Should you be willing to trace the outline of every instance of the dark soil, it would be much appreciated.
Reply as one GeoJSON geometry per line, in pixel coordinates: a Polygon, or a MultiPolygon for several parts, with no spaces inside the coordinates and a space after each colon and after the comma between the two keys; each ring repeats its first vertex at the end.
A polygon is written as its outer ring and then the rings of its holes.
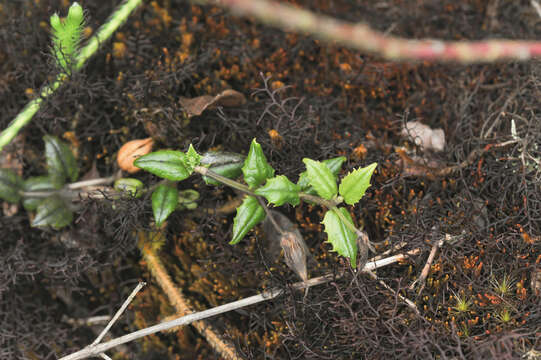
{"type": "MultiPolygon", "coordinates": [[[[309,275],[346,272],[343,277],[311,289],[307,297],[293,291],[276,300],[220,316],[217,325],[246,359],[356,359],[365,358],[516,359],[531,350],[541,351],[541,298],[532,282],[541,266],[541,61],[468,66],[425,62],[393,63],[306,37],[259,25],[254,19],[236,18],[223,9],[180,1],[147,1],[88,64],[45,104],[24,131],[24,152],[19,154],[25,177],[40,175],[45,171],[42,135],[53,134],[69,142],[76,153],[83,174],[95,164],[103,177],[116,172],[115,154],[125,141],[152,136],[159,147],[185,150],[191,142],[197,150],[217,149],[245,153],[256,136],[275,170],[295,181],[304,167],[301,158],[325,159],[343,154],[349,159],[342,172],[377,161],[379,165],[367,195],[351,212],[356,222],[365,228],[380,253],[404,241],[407,246],[390,254],[421,248],[421,255],[377,271],[379,277],[418,306],[419,316],[367,274],[350,272],[348,264],[331,252],[321,227],[321,209],[306,204],[279,210],[296,221],[314,257],[309,275]],[[214,109],[188,120],[177,98],[213,95],[231,87],[249,98],[242,107],[214,109]],[[415,120],[444,131],[447,144],[444,152],[427,152],[399,136],[404,122],[415,120]],[[447,235],[458,241],[446,243],[436,255],[424,289],[420,293],[407,289],[420,275],[433,244],[447,235]],[[493,146],[511,139],[511,119],[521,141],[504,147],[493,146]],[[457,299],[468,299],[468,310],[458,311],[457,299]],[[512,283],[506,291],[497,290],[505,278],[512,283]],[[442,176],[437,170],[464,163],[442,176]]],[[[0,359],[56,359],[91,343],[101,328],[72,325],[70,320],[113,314],[141,278],[149,283],[110,334],[116,336],[157,323],[175,312],[141,260],[134,231],[150,229],[152,214],[149,198],[115,201],[84,201],[68,231],[31,229],[28,215],[21,207],[16,214],[0,217],[2,233],[0,260],[0,359]]],[[[237,246],[229,246],[233,215],[205,215],[202,209],[219,207],[237,196],[232,190],[206,186],[202,181],[192,178],[179,184],[180,189],[195,188],[202,194],[198,212],[177,211],[170,217],[160,254],[169,274],[197,308],[204,309],[248,296],[272,286],[285,287],[298,279],[279,259],[269,259],[265,240],[259,227],[237,246]]],[[[377,29],[397,36],[454,40],[501,38],[540,40],[541,21],[528,1],[336,1],[295,1],[296,4],[349,21],[364,21],[377,29]]],[[[67,1],[8,1],[0,6],[0,129],[4,128],[56,73],[49,51],[48,17],[54,12],[67,13],[67,1]]],[[[220,358],[192,327],[158,335],[119,348],[117,358],[179,359],[220,358]]],[[[90,28],[95,31],[114,9],[112,1],[84,1],[90,28]]],[[[142,172],[135,175],[149,186],[158,182],[158,178],[142,172]]]]}

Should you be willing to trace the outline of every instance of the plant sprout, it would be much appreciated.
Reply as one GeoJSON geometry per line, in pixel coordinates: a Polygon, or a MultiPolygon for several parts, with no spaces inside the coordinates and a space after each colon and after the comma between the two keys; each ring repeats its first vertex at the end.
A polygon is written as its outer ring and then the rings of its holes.
{"type": "Polygon", "coordinates": [[[501,281],[497,282],[496,278],[492,278],[491,282],[493,290],[499,295],[502,297],[511,293],[513,285],[514,285],[514,281],[512,277],[508,275],[504,275],[501,281]]]}
{"type": "MultiPolygon", "coordinates": [[[[226,161],[221,161],[219,156],[214,157],[215,163],[203,162],[204,156],[199,155],[191,145],[186,153],[172,150],[162,150],[142,156],[135,160],[134,165],[172,182],[182,181],[195,173],[202,175],[205,181],[210,184],[220,183],[236,189],[246,194],[242,203],[237,209],[237,213],[234,219],[232,238],[229,244],[237,244],[257,225],[267,217],[273,217],[264,201],[277,207],[287,204],[297,206],[303,199],[327,208],[322,222],[334,251],[349,259],[352,267],[357,268],[358,243],[360,244],[363,263],[371,245],[364,233],[355,227],[352,217],[345,207],[338,207],[344,202],[349,205],[356,205],[363,196],[370,185],[370,179],[377,165],[376,163],[355,170],[347,175],[337,185],[337,176],[345,159],[341,157],[320,161],[307,158],[303,159],[307,170],[300,174],[298,182],[294,183],[283,175],[275,175],[275,171],[267,160],[260,145],[253,139],[247,156],[243,161],[229,162],[227,167],[222,166],[226,161]],[[245,183],[233,180],[241,172],[245,183]]],[[[160,196],[152,195],[152,203],[157,224],[162,224],[177,206],[175,186],[163,186],[155,190],[160,196]]],[[[304,270],[299,271],[298,263],[306,256],[300,253],[307,250],[296,241],[290,241],[293,237],[282,237],[282,246],[287,254],[289,266],[295,269],[301,278],[306,276],[304,270]]],[[[278,228],[278,233],[284,233],[284,229],[278,228]]],[[[279,227],[276,221],[270,222],[279,227]]]]}
{"type": "Polygon", "coordinates": [[[454,292],[454,296],[456,303],[456,304],[453,308],[456,312],[460,314],[464,314],[470,311],[472,303],[470,299],[465,295],[458,295],[454,292]]]}

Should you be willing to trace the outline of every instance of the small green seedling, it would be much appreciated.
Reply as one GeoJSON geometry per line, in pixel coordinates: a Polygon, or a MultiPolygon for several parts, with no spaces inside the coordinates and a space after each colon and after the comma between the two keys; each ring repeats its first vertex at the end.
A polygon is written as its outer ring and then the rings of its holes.
{"type": "MultiPolygon", "coordinates": [[[[352,218],[346,208],[338,206],[343,202],[349,205],[356,205],[363,196],[370,185],[370,179],[377,165],[374,163],[366,167],[357,169],[347,175],[337,185],[337,176],[345,157],[340,157],[319,162],[308,158],[302,159],[306,166],[306,171],[300,174],[298,182],[294,183],[283,175],[275,175],[275,171],[267,161],[260,145],[253,139],[247,157],[242,161],[238,155],[199,155],[191,145],[186,153],[172,150],[162,150],[145,155],[135,160],[134,165],[167,180],[174,182],[186,179],[195,172],[201,175],[208,184],[224,184],[241,191],[247,195],[238,209],[233,224],[231,244],[238,244],[248,232],[270,215],[263,199],[274,206],[290,205],[297,206],[301,199],[322,205],[327,209],[322,222],[334,251],[350,260],[351,266],[355,268],[357,264],[358,243],[367,251],[370,246],[362,232],[355,227],[352,218]],[[245,184],[232,180],[242,174],[245,184]]],[[[156,190],[152,197],[152,202],[157,225],[162,224],[177,206],[174,187],[165,186],[156,190]]]]}
{"type": "Polygon", "coordinates": [[[459,295],[455,293],[454,292],[454,296],[456,303],[453,309],[457,314],[458,315],[467,315],[471,310],[472,305],[472,301],[465,295],[459,295]]]}
{"type": "Polygon", "coordinates": [[[508,324],[512,319],[511,313],[508,308],[504,308],[496,314],[496,317],[499,322],[503,324],[508,324]]]}
{"type": "MultiPolygon", "coordinates": [[[[79,168],[75,158],[68,145],[54,136],[47,135],[43,137],[45,144],[45,153],[48,175],[31,177],[25,180],[11,169],[0,168],[0,198],[11,203],[17,203],[22,202],[23,207],[30,212],[36,211],[30,226],[37,227],[51,227],[58,230],[72,223],[74,207],[73,201],[88,195],[93,197],[115,199],[125,195],[137,198],[148,191],[140,180],[132,178],[123,178],[107,177],[75,182],[79,176],[79,168]],[[113,187],[103,187],[90,193],[83,190],[93,186],[110,184],[114,182],[113,187]]],[[[171,183],[160,183],[151,195],[155,221],[158,226],[176,209],[192,210],[196,208],[199,195],[197,191],[191,189],[179,191],[171,183]]]]}
{"type": "Polygon", "coordinates": [[[502,281],[497,281],[496,278],[492,278],[491,281],[492,287],[495,292],[501,297],[507,296],[507,295],[511,294],[513,286],[514,286],[514,281],[512,277],[508,275],[504,275],[501,280],[502,281]]]}
{"type": "Polygon", "coordinates": [[[48,175],[33,177],[24,180],[10,169],[0,169],[0,198],[12,203],[17,203],[22,200],[22,204],[27,211],[37,211],[31,225],[35,227],[51,226],[55,229],[59,229],[70,224],[73,218],[73,213],[70,205],[62,194],[63,187],[69,181],[77,181],[79,170],[74,156],[66,143],[61,141],[56,137],[47,135],[43,137],[45,144],[45,153],[47,165],[48,175]]]}
{"type": "Polygon", "coordinates": [[[52,41],[52,51],[55,57],[58,67],[64,72],[69,74],[77,58],[80,48],[80,43],[82,39],[82,34],[85,24],[83,9],[77,2],[74,2],[69,9],[67,17],[63,20],[56,13],[50,18],[52,41]]]}

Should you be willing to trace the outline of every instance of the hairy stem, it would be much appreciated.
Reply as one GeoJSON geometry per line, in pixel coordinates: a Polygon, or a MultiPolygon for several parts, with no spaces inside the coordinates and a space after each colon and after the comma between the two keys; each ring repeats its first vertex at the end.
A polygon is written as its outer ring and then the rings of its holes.
{"type": "Polygon", "coordinates": [[[408,60],[451,61],[463,63],[484,63],[508,60],[524,61],[541,56],[541,41],[500,40],[462,41],[446,41],[430,39],[416,40],[389,36],[374,30],[366,24],[346,22],[333,17],[317,14],[311,11],[281,2],[266,0],[205,0],[207,2],[231,9],[234,14],[253,17],[261,22],[284,30],[309,34],[321,39],[377,55],[389,60],[408,60]]]}
{"type": "MultiPolygon", "coordinates": [[[[80,51],[75,61],[75,65],[72,71],[79,71],[90,57],[98,50],[99,46],[105,42],[123,23],[134,10],[141,4],[142,0],[127,0],[120,6],[100,28],[96,33],[80,51]]],[[[56,79],[51,85],[45,86],[41,92],[39,97],[29,102],[4,131],[0,134],[0,152],[8,144],[9,144],[25,125],[29,122],[42,105],[43,101],[53,94],[65,81],[68,77],[66,74],[62,73],[57,75],[56,79]]]]}
{"type": "MultiPolygon", "coordinates": [[[[140,242],[140,246],[141,252],[146,263],[147,267],[161,288],[166,294],[177,311],[177,316],[185,316],[195,312],[185,296],[182,292],[175,284],[167,272],[158,255],[154,248],[150,245],[146,238],[150,235],[141,231],[138,235],[140,242]]],[[[201,320],[191,323],[197,330],[209,343],[218,353],[226,359],[233,360],[241,359],[234,347],[229,341],[223,339],[210,323],[205,320],[201,320]]],[[[156,236],[164,236],[161,233],[156,236]]]]}

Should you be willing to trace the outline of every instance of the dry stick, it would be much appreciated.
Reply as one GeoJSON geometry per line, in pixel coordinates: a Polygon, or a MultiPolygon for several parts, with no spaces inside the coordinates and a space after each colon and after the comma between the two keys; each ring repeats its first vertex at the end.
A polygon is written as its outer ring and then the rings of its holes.
{"type": "Polygon", "coordinates": [[[84,319],[77,319],[69,318],[65,321],[69,324],[75,326],[81,326],[83,325],[88,326],[92,326],[101,323],[105,323],[110,321],[111,317],[108,315],[101,315],[99,316],[95,316],[84,319]]]}
{"type": "Polygon", "coordinates": [[[345,22],[328,16],[314,14],[310,11],[294,7],[290,5],[273,1],[263,0],[215,0],[210,2],[231,9],[234,13],[244,16],[252,16],[264,23],[286,30],[311,34],[318,38],[331,41],[363,51],[375,54],[390,60],[403,60],[407,59],[422,60],[457,61],[463,63],[486,62],[493,62],[499,60],[510,59],[522,61],[541,56],[541,42],[536,41],[493,40],[469,42],[446,42],[438,40],[412,40],[396,37],[390,37],[373,30],[365,24],[345,22]]]}
{"type": "MultiPolygon", "coordinates": [[[[188,324],[227,312],[273,299],[283,294],[284,290],[275,288],[253,296],[196,313],[191,314],[169,321],[164,322],[120,337],[107,342],[88,347],[67,356],[61,358],[58,360],[77,360],[95,356],[119,345],[159,332],[165,331],[172,328],[188,324]]],[[[376,261],[371,261],[364,266],[363,271],[371,271],[406,259],[411,255],[419,254],[420,249],[415,249],[404,254],[400,254],[387,258],[376,261]]],[[[311,279],[305,282],[303,281],[292,284],[292,288],[297,289],[301,289],[325,283],[331,281],[337,277],[333,274],[328,274],[323,276],[311,279]]]]}
{"type": "MultiPolygon", "coordinates": [[[[151,246],[145,244],[141,250],[144,258],[150,271],[155,278],[162,289],[167,295],[170,301],[174,306],[180,316],[186,315],[194,312],[192,308],[180,290],[176,287],[156,253],[151,246]]],[[[241,358],[237,353],[233,345],[220,337],[212,326],[207,321],[197,321],[192,324],[214,349],[217,352],[226,359],[236,360],[241,358]]]]}
{"type": "Polygon", "coordinates": [[[373,279],[378,281],[381,285],[394,294],[401,300],[409,307],[418,315],[420,315],[420,313],[416,305],[412,301],[407,298],[403,296],[393,289],[376,275],[371,271],[366,271],[367,274],[370,275],[373,279]]]}
{"type": "Polygon", "coordinates": [[[428,257],[427,261],[423,269],[419,278],[410,285],[409,290],[413,290],[417,284],[420,284],[419,293],[421,293],[425,286],[425,282],[427,277],[429,273],[430,268],[435,257],[437,250],[443,245],[444,241],[445,240],[440,240],[435,242],[428,257]]]}
{"type": "Polygon", "coordinates": [[[112,326],[119,318],[136,295],[146,284],[145,282],[139,282],[135,289],[132,292],[125,301],[120,308],[102,331],[94,341],[91,345],[92,346],[100,343],[103,338],[112,326]]]}
{"type": "MultiPolygon", "coordinates": [[[[387,250],[381,253],[374,257],[370,260],[368,261],[373,261],[381,259],[385,256],[391,253],[391,252],[400,250],[404,247],[408,245],[408,243],[404,241],[400,242],[401,243],[396,244],[387,250]]],[[[385,242],[386,240],[382,241],[385,242]]]]}

